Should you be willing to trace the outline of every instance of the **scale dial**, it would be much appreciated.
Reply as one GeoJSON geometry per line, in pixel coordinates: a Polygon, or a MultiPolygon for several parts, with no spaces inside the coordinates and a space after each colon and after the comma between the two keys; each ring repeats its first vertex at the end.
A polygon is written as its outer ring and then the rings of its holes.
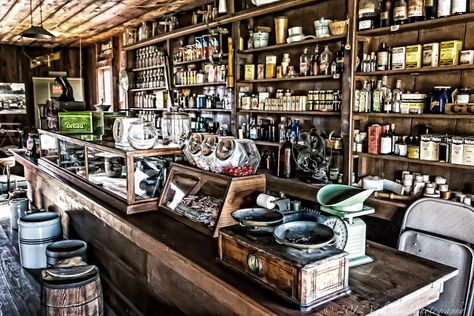
{"type": "Polygon", "coordinates": [[[323,222],[323,224],[333,229],[334,233],[336,237],[335,243],[335,247],[342,250],[346,247],[348,239],[348,232],[346,224],[341,218],[334,216],[328,216],[323,222]]]}

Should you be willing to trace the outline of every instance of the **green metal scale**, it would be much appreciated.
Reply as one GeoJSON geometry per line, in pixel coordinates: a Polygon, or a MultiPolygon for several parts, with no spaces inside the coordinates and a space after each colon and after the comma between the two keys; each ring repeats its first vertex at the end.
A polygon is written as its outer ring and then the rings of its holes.
{"type": "Polygon", "coordinates": [[[343,185],[327,185],[320,190],[317,195],[317,202],[321,205],[320,210],[333,216],[325,217],[322,223],[333,229],[336,236],[336,247],[349,253],[349,267],[352,267],[372,262],[374,260],[365,254],[366,238],[366,225],[364,221],[358,217],[370,214],[375,212],[374,208],[368,206],[364,206],[363,203],[373,192],[373,190],[365,190],[343,185]]]}

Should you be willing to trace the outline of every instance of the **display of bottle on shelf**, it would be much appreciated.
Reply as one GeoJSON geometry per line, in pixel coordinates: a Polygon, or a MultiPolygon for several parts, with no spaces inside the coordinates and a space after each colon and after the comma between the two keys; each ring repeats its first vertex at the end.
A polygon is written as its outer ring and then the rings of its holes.
{"type": "Polygon", "coordinates": [[[222,109],[231,110],[231,101],[232,91],[222,86],[217,87],[204,87],[202,93],[203,94],[192,94],[189,89],[182,89],[178,94],[178,102],[181,108],[213,109],[222,109]]]}
{"type": "Polygon", "coordinates": [[[313,53],[308,55],[308,48],[304,48],[303,53],[299,56],[298,72],[291,63],[291,59],[288,53],[284,53],[279,66],[277,66],[277,55],[266,55],[265,64],[248,64],[244,65],[244,80],[249,81],[257,79],[257,80],[279,78],[290,78],[304,76],[333,75],[340,74],[344,71],[344,43],[340,41],[338,51],[334,54],[330,50],[327,44],[322,52],[319,51],[319,45],[316,45],[313,53]]]}
{"type": "Polygon", "coordinates": [[[361,72],[367,72],[408,69],[418,69],[424,67],[436,67],[445,66],[468,65],[474,64],[474,50],[462,50],[463,43],[459,40],[448,41],[429,43],[389,48],[386,42],[382,42],[378,52],[373,52],[362,55],[362,60],[359,64],[358,70],[361,72]]]}
{"type": "Polygon", "coordinates": [[[241,110],[281,111],[306,111],[339,112],[341,107],[342,94],[341,90],[309,90],[307,95],[295,95],[289,90],[278,89],[276,92],[275,97],[271,98],[269,92],[261,92],[254,94],[243,92],[240,97],[241,110]]]}
{"type": "Polygon", "coordinates": [[[459,136],[434,134],[429,126],[423,125],[420,128],[421,132],[417,136],[399,135],[395,132],[395,124],[385,125],[373,124],[368,127],[367,133],[361,133],[357,131],[354,135],[354,146],[353,150],[356,152],[364,152],[366,147],[368,154],[383,155],[395,155],[415,159],[464,165],[474,166],[474,137],[470,136],[459,136]]]}
{"type": "Polygon", "coordinates": [[[228,68],[227,65],[219,65],[208,63],[209,64],[204,64],[202,68],[199,70],[195,64],[186,65],[188,66],[185,68],[183,67],[175,68],[175,77],[174,75],[176,85],[190,85],[210,83],[226,83],[227,77],[227,72],[228,68]]]}
{"type": "Polygon", "coordinates": [[[470,89],[465,87],[453,90],[450,86],[435,86],[432,91],[427,94],[415,92],[415,93],[402,91],[402,80],[397,80],[395,89],[392,90],[387,84],[388,76],[383,76],[382,80],[378,80],[376,86],[374,87],[375,78],[371,83],[363,80],[362,89],[356,89],[355,94],[354,112],[369,113],[386,113],[419,114],[427,113],[436,114],[441,114],[445,113],[449,104],[468,104],[471,98],[470,89]]]}
{"type": "Polygon", "coordinates": [[[188,62],[193,61],[207,59],[211,59],[212,56],[218,58],[222,53],[223,55],[222,48],[221,38],[219,35],[211,34],[206,34],[201,36],[196,36],[194,44],[179,48],[173,55],[173,59],[174,63],[188,62]]]}
{"type": "Polygon", "coordinates": [[[135,68],[139,69],[144,68],[164,66],[165,62],[164,52],[157,47],[152,45],[153,46],[148,46],[144,48],[137,49],[135,52],[135,68]]]}
{"type": "Polygon", "coordinates": [[[134,93],[133,106],[135,108],[160,109],[161,110],[165,108],[167,103],[167,92],[163,91],[157,91],[153,93],[147,93],[143,91],[134,93]]]}
{"type": "Polygon", "coordinates": [[[359,31],[378,28],[417,22],[456,15],[464,14],[468,12],[474,12],[474,3],[470,0],[379,0],[359,0],[359,7],[358,11],[359,23],[358,27],[359,31]]]}
{"type": "Polygon", "coordinates": [[[221,136],[232,136],[229,129],[229,125],[227,123],[223,123],[215,122],[213,118],[209,117],[197,116],[199,117],[191,117],[191,132],[196,133],[206,133],[215,134],[221,136]]]}
{"type": "Polygon", "coordinates": [[[277,125],[273,119],[259,119],[258,121],[254,118],[247,116],[245,121],[241,125],[238,131],[238,138],[283,143],[288,139],[293,144],[295,144],[301,131],[301,125],[299,119],[292,120],[288,118],[281,118],[280,122],[277,125]]]}
{"type": "Polygon", "coordinates": [[[125,45],[131,45],[137,42],[143,41],[153,37],[161,35],[161,34],[173,31],[179,27],[179,19],[175,16],[167,16],[162,20],[158,19],[156,20],[146,21],[142,22],[140,26],[136,28],[129,27],[125,27],[125,30],[123,34],[123,37],[125,45]]]}
{"type": "Polygon", "coordinates": [[[163,88],[165,85],[164,68],[158,68],[156,69],[149,70],[137,72],[135,76],[135,81],[134,88],[138,89],[159,88],[163,88]]]}

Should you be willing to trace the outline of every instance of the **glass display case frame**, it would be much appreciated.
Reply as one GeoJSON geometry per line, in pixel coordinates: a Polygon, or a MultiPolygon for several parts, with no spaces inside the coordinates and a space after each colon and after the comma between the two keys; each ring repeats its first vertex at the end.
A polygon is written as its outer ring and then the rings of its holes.
{"type": "Polygon", "coordinates": [[[173,161],[175,156],[183,153],[178,147],[163,147],[146,150],[137,150],[130,147],[116,146],[114,142],[102,140],[101,136],[86,134],[66,135],[51,131],[39,130],[39,135],[42,142],[42,154],[37,163],[89,193],[97,197],[102,204],[109,205],[127,214],[151,211],[157,209],[161,191],[167,177],[169,162],[173,161]]]}

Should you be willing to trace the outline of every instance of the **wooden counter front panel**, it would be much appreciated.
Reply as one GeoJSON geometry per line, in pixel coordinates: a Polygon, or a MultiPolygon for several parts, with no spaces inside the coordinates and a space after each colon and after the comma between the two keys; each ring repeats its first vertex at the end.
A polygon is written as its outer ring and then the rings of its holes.
{"type": "Polygon", "coordinates": [[[297,269],[273,257],[269,254],[262,251],[256,251],[247,244],[222,233],[219,236],[219,258],[221,262],[233,269],[247,274],[255,280],[261,282],[266,286],[270,286],[272,290],[277,292],[277,293],[298,303],[296,283],[297,284],[299,275],[297,269]],[[248,258],[249,254],[254,254],[259,257],[261,264],[261,273],[253,273],[248,266],[248,258]]]}

